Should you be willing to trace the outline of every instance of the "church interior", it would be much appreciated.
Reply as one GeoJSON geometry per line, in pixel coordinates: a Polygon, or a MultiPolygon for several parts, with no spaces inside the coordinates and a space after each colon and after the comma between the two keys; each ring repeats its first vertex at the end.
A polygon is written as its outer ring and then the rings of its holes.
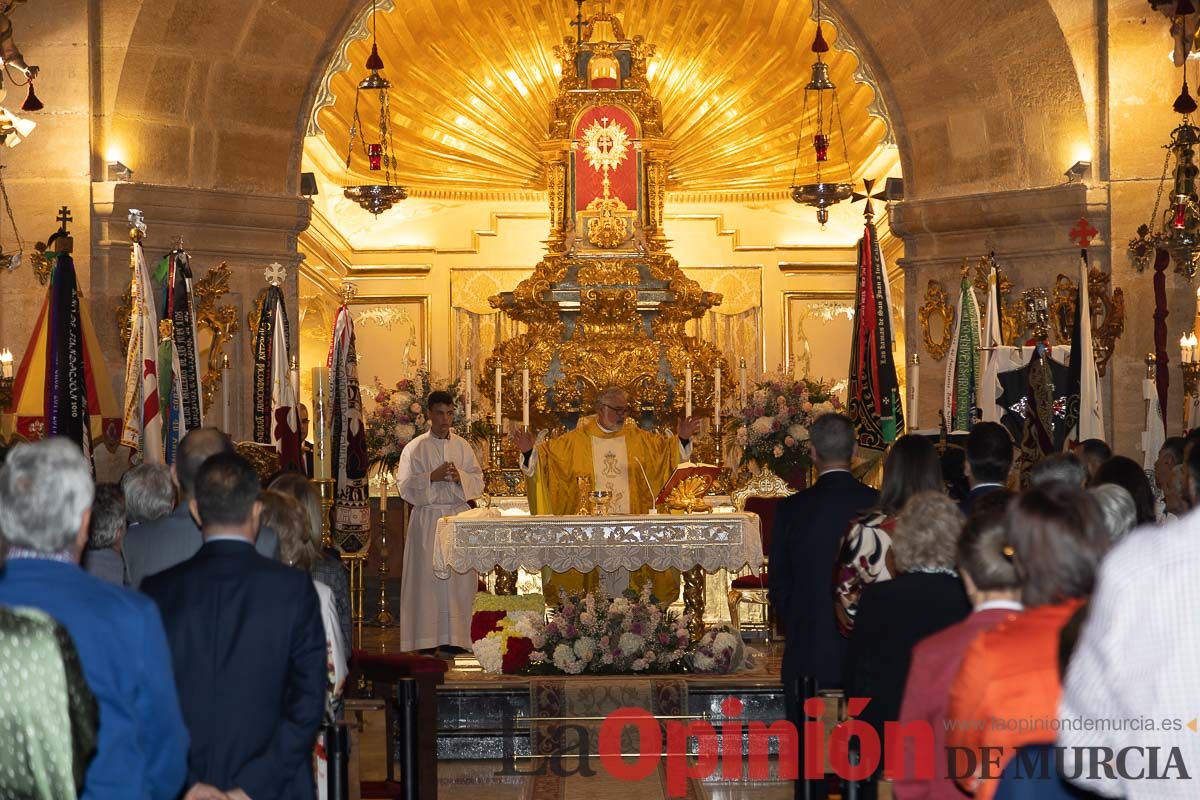
{"type": "MultiPolygon", "coordinates": [[[[1171,0],[1013,0],[1003,3],[921,0],[753,0],[701,3],[678,0],[323,0],[94,0],[73,4],[18,0],[6,5],[0,158],[0,439],[13,443],[45,434],[37,369],[54,253],[67,240],[86,314],[93,449],[128,415],[132,245],[152,267],[169,252],[186,251],[194,278],[195,358],[204,425],[274,448],[277,438],[262,425],[260,338],[268,293],[283,309],[293,405],[305,403],[319,448],[340,446],[321,401],[348,313],[364,425],[404,386],[423,405],[421,390],[452,385],[493,505],[521,507],[531,477],[507,433],[520,428],[552,437],[574,428],[607,386],[624,389],[634,422],[671,433],[680,417],[701,421],[687,457],[722,468],[710,493],[741,513],[737,490],[761,477],[734,431],[756,386],[789,378],[852,411],[864,402],[857,372],[890,374],[874,391],[875,459],[903,432],[961,444],[983,398],[955,387],[969,321],[980,357],[1029,345],[1072,346],[1080,297],[1094,355],[1096,436],[1143,464],[1153,415],[1166,436],[1185,434],[1199,414],[1200,230],[1190,86],[1200,84],[1191,18],[1171,0]],[[877,322],[887,334],[875,351],[862,346],[861,331],[877,322]],[[871,307],[863,306],[863,276],[878,268],[871,307]]],[[[454,659],[440,690],[420,675],[422,757],[436,756],[432,778],[393,736],[385,691],[360,701],[348,796],[377,797],[396,778],[413,797],[462,797],[494,782],[497,797],[528,796],[525,777],[494,778],[498,721],[529,680],[489,674],[470,658],[454,659]]],[[[354,650],[395,654],[409,507],[383,469],[374,471],[330,541],[347,552],[356,599],[354,650]]],[[[735,565],[684,593],[701,626],[745,616],[766,665],[735,689],[767,718],[783,715],[777,633],[760,602],[730,602],[735,565]]],[[[688,786],[689,797],[791,797],[791,782],[772,779],[688,786]]],[[[681,713],[718,705],[736,678],[715,675],[690,683],[681,713]]],[[[535,568],[484,574],[489,592],[541,586],[535,568]]],[[[982,419],[1025,413],[996,396],[982,419]]],[[[556,797],[612,796],[617,782],[588,794],[558,785],[556,797]]],[[[373,662],[378,687],[405,683],[373,662]]],[[[401,441],[420,434],[426,411],[406,424],[401,441]]],[[[338,492],[338,454],[322,476],[338,492]]]]}

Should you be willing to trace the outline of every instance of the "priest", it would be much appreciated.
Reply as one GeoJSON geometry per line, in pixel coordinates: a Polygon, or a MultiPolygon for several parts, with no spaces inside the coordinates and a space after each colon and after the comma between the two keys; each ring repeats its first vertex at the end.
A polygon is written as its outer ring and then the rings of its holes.
{"type": "Polygon", "coordinates": [[[478,497],[484,491],[482,471],[471,445],[451,430],[455,408],[453,397],[445,391],[433,391],[427,401],[430,430],[412,439],[402,450],[396,481],[401,497],[413,506],[404,551],[400,607],[400,650],[433,653],[443,646],[450,655],[471,648],[470,624],[477,579],[476,573],[459,574],[453,572],[444,580],[433,575],[433,559],[438,519],[469,510],[467,501],[478,497]]]}
{"type": "MultiPolygon", "coordinates": [[[[609,512],[619,514],[646,514],[653,506],[657,494],[679,462],[690,458],[691,440],[700,424],[692,418],[681,419],[676,427],[677,438],[642,430],[629,416],[630,408],[627,393],[619,387],[610,387],[595,395],[594,415],[581,418],[574,430],[535,446],[531,432],[518,429],[513,435],[514,444],[522,454],[521,466],[527,477],[530,511],[535,514],[570,515],[579,509],[578,477],[590,477],[593,489],[611,492],[609,512]]],[[[638,592],[649,579],[655,598],[663,603],[673,602],[679,594],[679,570],[658,571],[643,567],[632,574],[629,585],[638,592]]],[[[544,593],[554,603],[561,589],[572,595],[598,589],[600,577],[596,569],[586,575],[574,570],[563,573],[549,573],[544,593]]]]}

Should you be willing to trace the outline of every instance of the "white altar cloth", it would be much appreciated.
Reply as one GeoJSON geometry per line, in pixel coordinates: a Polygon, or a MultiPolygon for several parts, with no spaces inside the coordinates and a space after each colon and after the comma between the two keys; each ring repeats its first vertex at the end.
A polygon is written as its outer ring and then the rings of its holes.
{"type": "Polygon", "coordinates": [[[498,510],[483,508],[440,519],[438,525],[433,568],[438,577],[474,570],[485,574],[496,566],[512,571],[522,568],[533,571],[546,567],[558,572],[575,569],[585,572],[597,567],[607,572],[632,571],[646,565],[658,570],[674,568],[684,571],[699,566],[709,573],[723,568],[732,571],[747,565],[757,569],[763,564],[759,517],[748,513],[714,513],[683,515],[630,515],[599,517],[577,516],[500,516],[498,510]]]}

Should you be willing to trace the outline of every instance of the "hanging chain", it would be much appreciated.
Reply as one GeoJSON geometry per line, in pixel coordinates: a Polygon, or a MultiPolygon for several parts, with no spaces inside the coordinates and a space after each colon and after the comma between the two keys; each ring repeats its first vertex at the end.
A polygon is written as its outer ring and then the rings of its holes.
{"type": "MultiPolygon", "coordinates": [[[[3,179],[3,171],[7,166],[0,166],[0,197],[4,205],[7,217],[13,230],[14,238],[16,239],[18,254],[23,254],[24,245],[18,230],[13,216],[12,207],[7,194],[6,186],[3,179]]],[[[0,246],[0,252],[2,252],[2,246],[0,246]]]]}

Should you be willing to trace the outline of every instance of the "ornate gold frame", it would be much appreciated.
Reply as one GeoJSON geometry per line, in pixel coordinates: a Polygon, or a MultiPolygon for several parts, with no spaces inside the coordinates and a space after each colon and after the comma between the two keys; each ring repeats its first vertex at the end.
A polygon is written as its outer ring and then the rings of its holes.
{"type": "Polygon", "coordinates": [[[853,307],[856,294],[850,289],[840,291],[786,291],[782,293],[784,307],[783,312],[784,322],[783,345],[782,350],[784,363],[789,365],[793,364],[793,347],[792,336],[794,319],[791,306],[793,300],[803,301],[808,300],[814,301],[837,302],[843,301],[847,302],[853,307]]]}
{"type": "Polygon", "coordinates": [[[422,360],[427,369],[431,367],[431,346],[432,322],[430,312],[431,299],[429,295],[415,295],[368,295],[364,296],[356,295],[347,302],[349,306],[400,304],[405,303],[416,303],[420,305],[422,318],[419,326],[423,340],[421,348],[422,360]]]}
{"type": "Polygon", "coordinates": [[[949,304],[947,293],[939,281],[932,279],[928,281],[923,305],[918,308],[918,317],[926,350],[938,361],[945,359],[950,347],[957,313],[954,307],[949,304]],[[943,320],[943,331],[941,340],[934,340],[929,322],[935,315],[943,320]]]}
{"type": "MultiPolygon", "coordinates": [[[[1125,321],[1123,289],[1111,287],[1111,275],[1097,268],[1092,268],[1088,274],[1089,305],[1093,352],[1099,377],[1104,377],[1117,340],[1123,333],[1125,321]]],[[[1056,280],[1050,304],[1051,324],[1058,344],[1072,345],[1072,331],[1078,287],[1070,277],[1060,274],[1056,280]]]]}

